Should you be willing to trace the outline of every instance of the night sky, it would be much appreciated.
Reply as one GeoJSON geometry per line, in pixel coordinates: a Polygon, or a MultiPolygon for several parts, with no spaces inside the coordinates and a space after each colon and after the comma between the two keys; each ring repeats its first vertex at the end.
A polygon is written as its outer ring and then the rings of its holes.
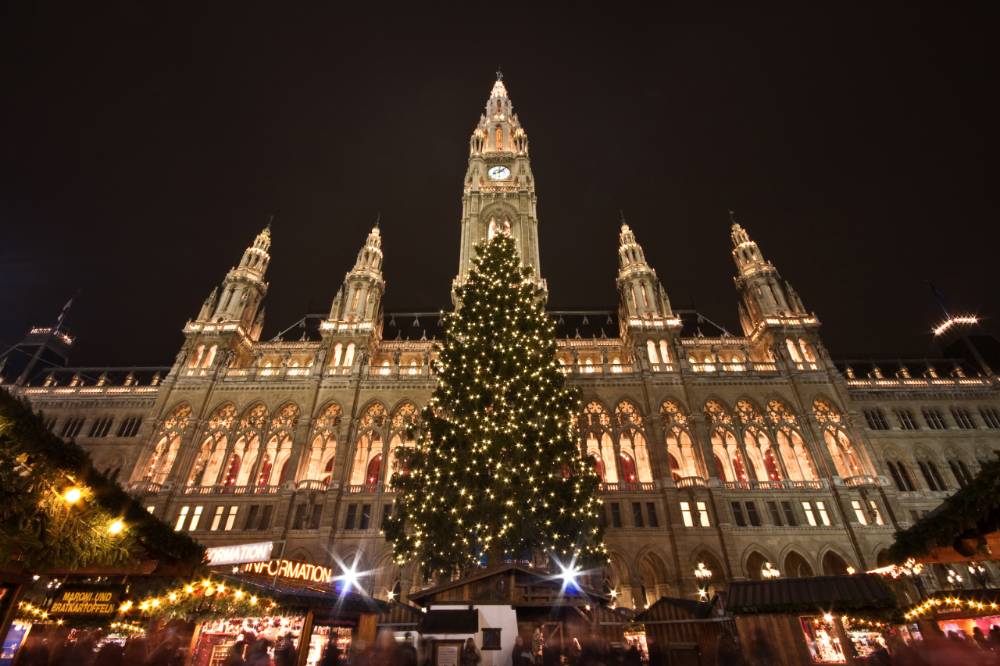
{"type": "Polygon", "coordinates": [[[969,5],[920,10],[893,3],[772,11],[751,8],[696,16],[687,8],[634,9],[612,2],[595,9],[573,3],[538,11],[531,3],[411,3],[407,14],[382,3],[329,3],[313,12],[282,2],[259,8],[210,2],[189,13],[171,3],[10,3],[0,12],[3,86],[0,168],[0,346],[15,343],[30,325],[52,323],[66,300],[79,290],[68,322],[78,341],[75,364],[170,363],[182,342],[181,327],[274,213],[267,337],[309,312],[325,312],[378,212],[382,213],[388,310],[436,310],[450,305],[449,288],[458,263],[460,200],[469,140],[499,67],[529,139],[538,192],[542,264],[553,308],[614,308],[618,211],[622,208],[677,309],[693,307],[738,332],[727,209],[731,209],[823,323],[823,336],[834,357],[934,354],[928,329],[940,316],[925,282],[931,279],[958,309],[998,316],[994,254],[1000,245],[996,196],[986,188],[987,123],[995,81],[987,70],[986,31],[996,24],[969,5]],[[372,15],[351,15],[365,5],[372,15]]]}

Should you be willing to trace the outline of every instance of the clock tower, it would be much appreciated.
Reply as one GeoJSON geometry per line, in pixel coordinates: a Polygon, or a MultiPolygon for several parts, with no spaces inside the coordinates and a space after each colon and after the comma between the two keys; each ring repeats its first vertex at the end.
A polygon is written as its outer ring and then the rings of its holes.
{"type": "Polygon", "coordinates": [[[530,166],[527,135],[513,109],[499,71],[483,113],[471,137],[468,167],[463,186],[459,272],[453,282],[453,302],[456,288],[462,285],[470,273],[477,243],[497,233],[509,234],[515,241],[523,265],[532,268],[534,282],[545,293],[546,285],[540,274],[540,263],[538,247],[535,182],[530,166]]]}

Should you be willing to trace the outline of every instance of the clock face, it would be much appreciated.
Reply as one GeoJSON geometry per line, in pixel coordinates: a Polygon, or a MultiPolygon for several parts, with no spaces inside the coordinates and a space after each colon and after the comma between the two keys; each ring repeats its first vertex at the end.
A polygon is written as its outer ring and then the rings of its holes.
{"type": "Polygon", "coordinates": [[[493,180],[504,180],[510,177],[510,170],[505,166],[493,166],[488,171],[489,178],[493,180]]]}

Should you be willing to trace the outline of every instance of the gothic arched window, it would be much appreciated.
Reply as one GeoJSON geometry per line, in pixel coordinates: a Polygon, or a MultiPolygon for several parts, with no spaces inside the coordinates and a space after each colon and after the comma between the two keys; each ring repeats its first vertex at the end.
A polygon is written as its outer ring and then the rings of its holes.
{"type": "Polygon", "coordinates": [[[356,486],[373,484],[367,481],[370,463],[378,456],[380,466],[384,437],[384,431],[387,421],[386,409],[381,403],[375,402],[366,409],[359,423],[355,451],[350,480],[350,484],[356,486]]]}
{"type": "Polygon", "coordinates": [[[308,460],[305,466],[303,476],[303,480],[321,480],[328,484],[330,482],[335,461],[337,442],[336,431],[341,422],[342,412],[340,405],[334,402],[327,405],[316,419],[314,424],[308,460]]]}
{"type": "MultiPolygon", "coordinates": [[[[678,403],[671,400],[665,400],[661,405],[660,412],[664,429],[668,455],[676,464],[676,471],[677,477],[698,477],[703,476],[698,462],[699,458],[696,453],[688,423],[688,418],[678,403]]],[[[672,476],[675,469],[671,462],[672,476]]]]}
{"type": "Polygon", "coordinates": [[[200,450],[191,470],[188,480],[188,486],[212,486],[217,482],[219,474],[225,460],[226,451],[230,440],[231,430],[236,418],[236,409],[233,404],[227,403],[217,408],[210,416],[200,450]]]}
{"type": "Polygon", "coordinates": [[[178,452],[184,432],[190,422],[192,408],[186,403],[182,403],[174,408],[163,421],[154,436],[155,445],[148,464],[144,479],[156,483],[164,483],[167,479],[172,468],[178,452]]]}

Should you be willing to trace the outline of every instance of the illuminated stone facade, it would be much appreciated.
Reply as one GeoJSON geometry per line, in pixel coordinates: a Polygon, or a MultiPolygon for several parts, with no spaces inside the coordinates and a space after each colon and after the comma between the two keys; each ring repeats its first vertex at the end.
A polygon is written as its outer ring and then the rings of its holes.
{"type": "MultiPolygon", "coordinates": [[[[675,310],[633,232],[623,222],[619,237],[618,312],[552,312],[562,334],[558,354],[569,382],[582,390],[581,446],[601,471],[611,565],[607,576],[621,604],[640,606],[663,595],[692,596],[697,592],[695,568],[703,562],[717,586],[773,568],[788,576],[873,568],[896,530],[932,508],[978,469],[978,462],[1000,448],[1000,386],[991,371],[962,363],[835,365],[818,335],[820,322],[743,228],[734,222],[730,231],[742,335],[705,335],[694,328],[711,326],[694,313],[675,310]]],[[[54,431],[87,447],[99,468],[115,472],[154,513],[210,545],[284,541],[283,557],[326,565],[358,556],[370,590],[383,599],[398,580],[403,595],[422,582],[394,567],[378,528],[394,497],[387,484],[409,429],[434,388],[432,368],[436,315],[383,313],[382,235],[377,227],[367,236],[330,309],[300,341],[260,341],[272,232],[262,231],[184,329],[186,340],[171,368],[68,369],[42,373],[16,389],[42,410],[54,431]]],[[[535,190],[525,132],[499,79],[470,141],[469,167],[463,187],[458,286],[468,273],[475,242],[494,233],[510,233],[542,289],[535,190]]]]}

